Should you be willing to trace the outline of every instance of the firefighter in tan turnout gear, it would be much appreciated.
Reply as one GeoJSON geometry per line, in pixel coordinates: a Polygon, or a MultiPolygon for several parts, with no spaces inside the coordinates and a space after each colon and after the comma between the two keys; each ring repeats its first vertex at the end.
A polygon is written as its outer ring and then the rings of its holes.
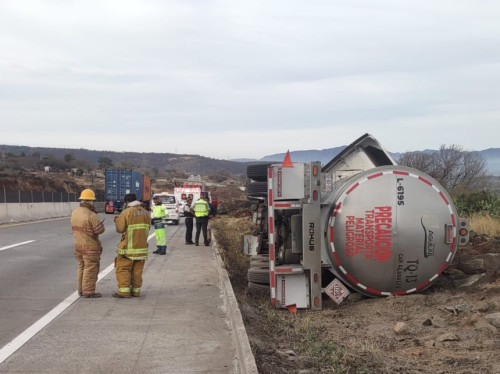
{"type": "Polygon", "coordinates": [[[74,238],[75,248],[75,256],[78,262],[77,281],[77,288],[80,296],[87,298],[96,298],[101,297],[101,294],[95,292],[100,264],[100,258],[102,251],[102,246],[98,236],[105,231],[103,221],[100,221],[93,204],[96,199],[94,191],[86,189],[81,192],[80,198],[80,206],[73,210],[71,217],[71,225],[74,238]]]}
{"type": "Polygon", "coordinates": [[[115,260],[116,276],[118,287],[118,291],[113,294],[113,297],[123,298],[136,297],[140,296],[142,281],[142,276],[144,265],[148,255],[148,236],[151,222],[150,217],[150,213],[141,206],[141,202],[136,200],[136,194],[127,194],[124,199],[127,206],[115,220],[116,231],[123,234],[117,249],[117,256],[115,260]]]}

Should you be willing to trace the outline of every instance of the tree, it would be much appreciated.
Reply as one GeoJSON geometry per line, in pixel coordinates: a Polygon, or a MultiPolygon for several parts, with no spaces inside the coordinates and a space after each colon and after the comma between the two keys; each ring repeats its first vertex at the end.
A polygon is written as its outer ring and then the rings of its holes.
{"type": "Polygon", "coordinates": [[[68,163],[70,163],[75,160],[75,158],[74,154],[70,153],[68,153],[64,155],[64,160],[68,163]]]}
{"type": "Polygon", "coordinates": [[[484,188],[488,176],[485,159],[477,152],[464,151],[461,146],[453,145],[447,147],[443,144],[439,150],[431,153],[415,152],[403,153],[399,160],[399,164],[417,169],[426,173],[435,179],[446,189],[451,193],[478,191],[484,188]]]}
{"type": "Polygon", "coordinates": [[[108,169],[113,167],[113,161],[108,157],[99,157],[98,161],[99,169],[103,170],[108,169]]]}

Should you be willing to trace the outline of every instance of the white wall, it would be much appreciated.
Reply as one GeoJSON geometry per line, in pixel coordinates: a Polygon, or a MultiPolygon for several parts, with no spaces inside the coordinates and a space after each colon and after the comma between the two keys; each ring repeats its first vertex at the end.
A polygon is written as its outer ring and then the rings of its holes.
{"type": "MultiPolygon", "coordinates": [[[[60,202],[58,203],[0,203],[0,224],[23,222],[37,220],[52,218],[69,217],[71,214],[72,210],[79,206],[79,202],[60,202]]],[[[98,211],[102,211],[100,206],[98,206],[98,211]]]]}

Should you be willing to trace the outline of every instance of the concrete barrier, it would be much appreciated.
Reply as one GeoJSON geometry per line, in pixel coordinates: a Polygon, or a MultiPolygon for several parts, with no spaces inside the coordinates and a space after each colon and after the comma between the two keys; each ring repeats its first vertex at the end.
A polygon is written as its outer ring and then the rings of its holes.
{"type": "MultiPolygon", "coordinates": [[[[67,217],[71,216],[72,210],[79,206],[79,202],[64,202],[54,203],[6,203],[0,204],[0,224],[14,223],[39,220],[43,219],[67,217]]],[[[104,212],[104,203],[97,202],[95,205],[98,212],[104,212]]]]}

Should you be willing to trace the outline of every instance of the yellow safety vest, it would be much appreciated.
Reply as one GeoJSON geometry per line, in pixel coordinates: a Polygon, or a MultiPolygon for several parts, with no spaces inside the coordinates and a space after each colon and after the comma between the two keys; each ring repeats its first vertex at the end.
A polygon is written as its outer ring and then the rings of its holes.
{"type": "Polygon", "coordinates": [[[197,218],[202,217],[208,216],[209,215],[209,211],[207,202],[201,198],[195,202],[194,209],[195,215],[197,218]]]}

